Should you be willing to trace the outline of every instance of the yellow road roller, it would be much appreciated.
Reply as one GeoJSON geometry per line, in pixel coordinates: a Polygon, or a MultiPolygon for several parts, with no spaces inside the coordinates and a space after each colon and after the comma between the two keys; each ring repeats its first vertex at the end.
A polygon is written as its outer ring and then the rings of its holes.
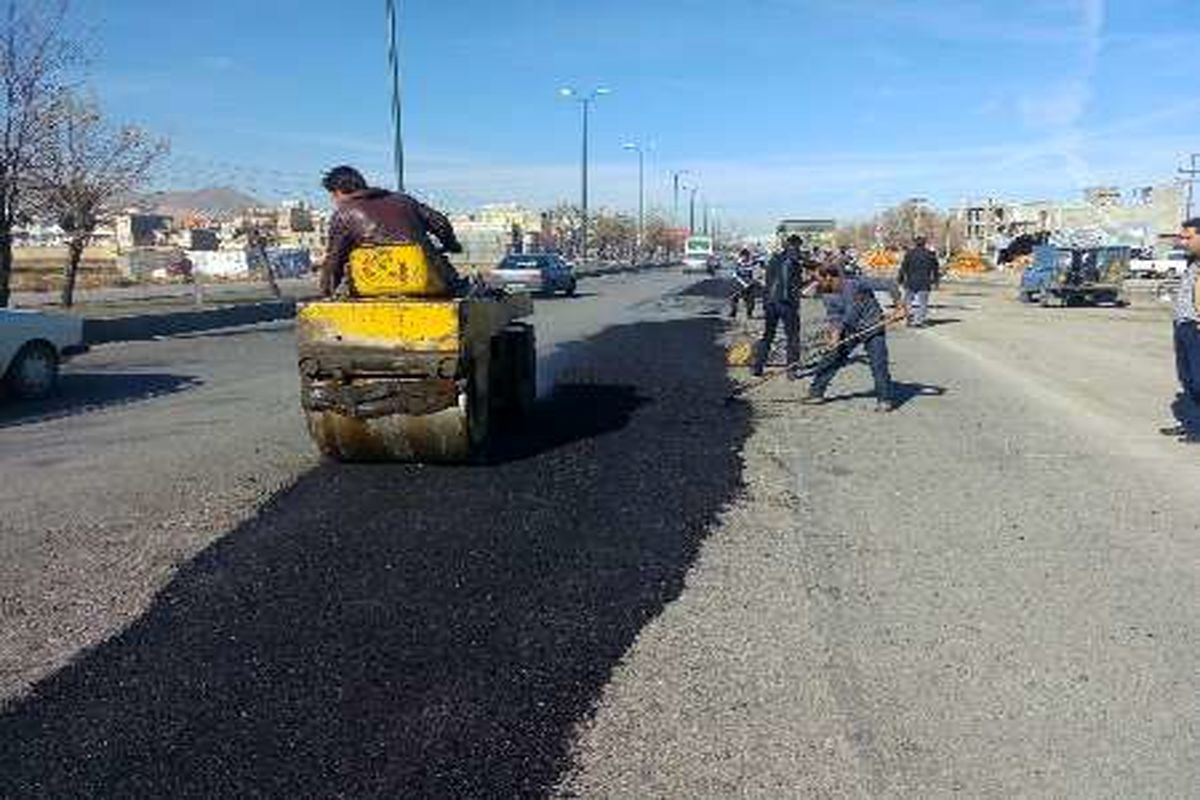
{"type": "Polygon", "coordinates": [[[536,353],[533,327],[518,320],[533,313],[529,294],[453,297],[430,264],[423,248],[413,243],[356,247],[349,257],[349,296],[300,304],[297,317],[298,357],[302,405],[310,434],[325,455],[344,461],[462,462],[483,457],[494,425],[519,418],[530,412],[536,396],[536,353]]]}

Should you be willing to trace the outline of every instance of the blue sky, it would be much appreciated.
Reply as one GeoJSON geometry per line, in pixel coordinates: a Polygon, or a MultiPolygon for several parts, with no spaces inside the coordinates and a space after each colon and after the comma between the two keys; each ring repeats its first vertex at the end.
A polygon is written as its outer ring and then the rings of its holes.
{"type": "MultiPolygon", "coordinates": [[[[580,122],[577,105],[556,95],[560,85],[612,87],[592,110],[592,205],[636,208],[636,157],[620,148],[631,139],[648,142],[647,191],[651,205],[671,206],[670,171],[689,169],[704,199],[745,230],[762,230],[781,215],[864,216],[912,195],[947,205],[966,197],[1067,198],[1091,183],[1137,184],[1169,180],[1187,152],[1200,151],[1200,96],[1193,87],[1200,32],[1194,24],[1195,0],[1032,0],[1025,2],[906,0],[640,0],[505,0],[401,0],[407,182],[416,193],[453,210],[484,202],[517,201],[539,206],[578,199],[580,122]]],[[[242,0],[74,0],[74,13],[94,40],[93,82],[101,101],[115,117],[170,135],[174,149],[160,181],[175,187],[228,184],[271,198],[314,193],[320,171],[336,163],[356,163],[380,183],[390,182],[389,83],[383,1],[242,0]]]]}

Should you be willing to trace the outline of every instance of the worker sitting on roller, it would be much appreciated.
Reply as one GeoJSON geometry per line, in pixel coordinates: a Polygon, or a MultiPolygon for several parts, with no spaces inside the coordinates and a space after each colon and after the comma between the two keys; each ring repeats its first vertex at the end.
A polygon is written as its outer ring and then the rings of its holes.
{"type": "Polygon", "coordinates": [[[360,245],[413,243],[421,246],[429,263],[447,289],[447,294],[460,294],[464,283],[444,254],[463,252],[449,219],[442,214],[406,194],[368,186],[360,172],[349,166],[337,166],[324,175],[322,185],[330,194],[335,209],[330,221],[327,254],[320,271],[320,285],[323,296],[354,293],[348,277],[348,263],[351,252],[360,245]]]}
{"type": "Polygon", "coordinates": [[[836,373],[848,362],[851,352],[861,343],[867,352],[874,381],[877,411],[890,412],[895,406],[889,367],[885,326],[888,321],[902,319],[907,316],[898,285],[894,280],[847,276],[837,265],[828,264],[821,267],[817,281],[817,290],[824,298],[831,329],[830,346],[835,349],[818,368],[804,403],[824,403],[825,391],[836,373]],[[875,291],[887,291],[892,298],[893,312],[886,316],[875,296],[875,291]]]}

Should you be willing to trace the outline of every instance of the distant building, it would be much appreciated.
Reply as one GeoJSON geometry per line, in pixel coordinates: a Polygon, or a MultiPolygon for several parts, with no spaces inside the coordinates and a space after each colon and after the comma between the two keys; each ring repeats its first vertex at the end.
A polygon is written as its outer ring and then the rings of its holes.
{"type": "Polygon", "coordinates": [[[167,215],[133,212],[118,215],[114,222],[116,243],[119,250],[125,251],[138,247],[154,246],[161,243],[172,228],[173,218],[167,215]]]}
{"type": "Polygon", "coordinates": [[[1007,202],[992,198],[966,203],[951,211],[963,224],[967,247],[981,253],[995,252],[1017,236],[1044,231],[1060,234],[1091,232],[1093,237],[1126,244],[1151,247],[1165,245],[1174,238],[1185,211],[1185,190],[1177,182],[1137,187],[1126,196],[1117,186],[1089,187],[1084,190],[1082,201],[1068,202],[1045,201],[1007,202]]]}
{"type": "Polygon", "coordinates": [[[537,251],[541,248],[543,223],[542,215],[516,204],[495,204],[483,206],[475,212],[451,215],[450,220],[465,252],[451,256],[456,266],[471,268],[490,268],[510,253],[537,251]]]}

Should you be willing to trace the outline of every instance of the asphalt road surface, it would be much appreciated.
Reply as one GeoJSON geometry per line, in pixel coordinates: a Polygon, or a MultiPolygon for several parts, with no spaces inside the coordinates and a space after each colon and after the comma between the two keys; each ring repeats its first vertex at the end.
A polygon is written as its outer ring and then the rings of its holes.
{"type": "Polygon", "coordinates": [[[0,681],[9,703],[0,718],[0,796],[899,797],[1192,797],[1200,794],[1197,759],[1200,532],[1200,449],[1159,436],[1174,391],[1168,318],[1151,299],[1127,309],[1045,309],[1015,305],[1005,288],[960,284],[938,294],[931,328],[889,335],[901,408],[875,415],[866,364],[852,364],[832,384],[828,405],[798,406],[804,385],[776,380],[731,405],[722,402],[731,385],[718,342],[731,333],[703,295],[678,296],[683,279],[666,273],[588,281],[586,298],[538,304],[544,390],[535,429],[502,440],[493,467],[341,466],[318,463],[299,423],[287,326],[101,348],[74,365],[59,407],[0,411],[0,681]]]}

